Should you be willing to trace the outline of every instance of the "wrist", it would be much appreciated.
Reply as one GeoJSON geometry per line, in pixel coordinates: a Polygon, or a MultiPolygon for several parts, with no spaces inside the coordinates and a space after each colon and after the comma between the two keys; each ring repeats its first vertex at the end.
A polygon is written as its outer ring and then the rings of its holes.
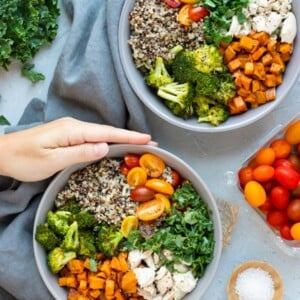
{"type": "Polygon", "coordinates": [[[7,176],[9,177],[8,169],[9,161],[8,155],[9,149],[8,144],[8,140],[6,135],[0,135],[0,147],[1,151],[0,162],[0,176],[7,176]]]}

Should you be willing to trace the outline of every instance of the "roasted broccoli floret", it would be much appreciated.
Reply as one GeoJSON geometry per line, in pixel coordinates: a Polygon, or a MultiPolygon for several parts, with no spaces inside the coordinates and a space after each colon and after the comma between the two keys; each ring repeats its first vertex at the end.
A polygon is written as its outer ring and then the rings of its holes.
{"type": "Polygon", "coordinates": [[[57,273],[68,263],[71,259],[76,258],[76,254],[74,251],[70,251],[66,252],[65,250],[60,247],[56,247],[48,253],[47,257],[48,265],[51,271],[56,274],[57,273]]]}
{"type": "Polygon", "coordinates": [[[89,230],[82,230],[84,231],[79,231],[79,244],[78,255],[84,257],[93,257],[96,255],[97,251],[96,244],[96,240],[95,236],[93,232],[89,230]]]}
{"type": "Polygon", "coordinates": [[[78,227],[78,225],[76,221],[74,221],[69,227],[60,246],[64,249],[68,251],[77,251],[79,246],[78,227]]]}
{"type": "Polygon", "coordinates": [[[188,83],[184,83],[180,84],[175,82],[162,86],[158,90],[157,95],[165,100],[166,105],[171,111],[175,115],[185,119],[189,118],[193,115],[193,111],[192,100],[194,95],[194,91],[192,86],[188,83]]]}
{"type": "Polygon", "coordinates": [[[58,235],[56,235],[52,229],[50,229],[47,223],[42,223],[38,225],[36,229],[35,238],[47,251],[49,251],[60,245],[61,239],[58,235]]]}
{"type": "Polygon", "coordinates": [[[162,57],[156,57],[154,67],[150,69],[149,73],[147,74],[145,78],[147,85],[156,89],[163,85],[173,82],[173,79],[168,72],[164,63],[164,61],[162,57]]]}
{"type": "Polygon", "coordinates": [[[76,200],[72,199],[73,200],[67,200],[64,205],[63,205],[58,208],[57,207],[57,211],[65,211],[69,212],[74,215],[74,214],[78,214],[81,210],[79,204],[76,200]]]}
{"type": "Polygon", "coordinates": [[[122,233],[121,232],[116,230],[114,226],[102,225],[99,230],[97,235],[96,242],[98,250],[102,253],[107,257],[112,257],[116,255],[117,248],[123,237],[122,233]]]}
{"type": "Polygon", "coordinates": [[[232,75],[228,73],[224,73],[219,76],[219,87],[217,91],[213,94],[214,99],[215,99],[220,103],[224,105],[227,105],[228,101],[234,97],[236,93],[236,87],[232,75]]]}
{"type": "Polygon", "coordinates": [[[86,211],[82,211],[75,215],[74,214],[74,219],[76,220],[78,224],[78,228],[81,229],[93,228],[96,224],[96,220],[95,218],[90,212],[86,211]]]}
{"type": "Polygon", "coordinates": [[[196,80],[195,91],[196,95],[201,95],[213,97],[212,96],[217,93],[220,87],[220,82],[219,75],[215,73],[211,74],[207,74],[199,72],[197,73],[196,80]]]}
{"type": "Polygon", "coordinates": [[[202,116],[206,116],[210,108],[216,105],[216,101],[211,98],[207,96],[201,95],[196,95],[193,99],[193,103],[194,111],[195,115],[199,117],[202,116]]]}
{"type": "Polygon", "coordinates": [[[54,211],[50,211],[47,213],[46,224],[47,222],[49,226],[54,232],[63,236],[66,234],[69,228],[69,224],[71,220],[72,216],[73,215],[69,212],[65,211],[58,211],[52,212],[54,211]]]}
{"type": "Polygon", "coordinates": [[[225,106],[220,105],[216,105],[212,107],[207,111],[207,115],[202,115],[198,117],[198,123],[207,122],[215,126],[217,126],[221,123],[227,120],[229,116],[229,113],[225,106]]]}

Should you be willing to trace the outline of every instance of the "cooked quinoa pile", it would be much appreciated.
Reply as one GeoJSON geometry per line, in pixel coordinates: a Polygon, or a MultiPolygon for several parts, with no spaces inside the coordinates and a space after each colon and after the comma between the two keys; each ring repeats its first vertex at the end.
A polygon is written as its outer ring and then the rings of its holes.
{"type": "Polygon", "coordinates": [[[172,55],[169,50],[178,45],[182,46],[186,49],[194,49],[201,45],[204,41],[203,30],[203,22],[193,22],[191,26],[181,26],[177,20],[178,9],[168,7],[162,0],[136,0],[133,8],[129,15],[130,31],[129,45],[131,46],[133,58],[138,69],[146,71],[148,69],[154,64],[155,57],[160,56],[167,60],[172,58],[172,55]]]}
{"type": "Polygon", "coordinates": [[[114,224],[119,227],[124,217],[128,215],[135,215],[135,212],[137,204],[130,199],[130,187],[127,182],[125,176],[119,172],[119,169],[121,161],[120,159],[114,159],[104,158],[98,162],[90,165],[72,174],[63,190],[58,194],[54,204],[58,207],[62,206],[67,201],[71,199],[78,201],[81,208],[93,213],[96,219],[99,223],[104,222],[110,224],[114,224]]]}

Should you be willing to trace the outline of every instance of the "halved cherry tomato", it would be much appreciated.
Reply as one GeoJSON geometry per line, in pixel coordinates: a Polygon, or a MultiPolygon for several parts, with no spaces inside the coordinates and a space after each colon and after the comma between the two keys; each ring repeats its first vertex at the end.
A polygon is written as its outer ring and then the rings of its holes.
{"type": "Polygon", "coordinates": [[[165,206],[165,211],[168,212],[170,211],[171,205],[169,198],[165,195],[164,194],[156,193],[155,195],[155,199],[159,199],[163,201],[165,206]]]}
{"type": "Polygon", "coordinates": [[[140,165],[145,171],[149,177],[153,177],[155,178],[161,176],[165,168],[165,164],[163,160],[159,157],[156,155],[149,153],[145,153],[147,154],[144,154],[140,157],[139,162],[140,165]]]}
{"type": "Polygon", "coordinates": [[[193,21],[190,19],[189,14],[189,10],[194,6],[190,4],[184,4],[180,9],[177,16],[177,20],[180,24],[185,26],[189,26],[191,25],[193,21]]]}
{"type": "Polygon", "coordinates": [[[174,193],[174,189],[172,185],[166,181],[162,179],[153,178],[146,181],[145,186],[159,193],[168,194],[166,195],[171,195],[174,193]]]}
{"type": "Polygon", "coordinates": [[[300,181],[300,174],[295,170],[289,167],[280,166],[276,168],[275,167],[275,171],[274,175],[276,179],[280,184],[288,189],[295,189],[300,181]]]}
{"type": "Polygon", "coordinates": [[[181,180],[181,176],[180,176],[179,172],[176,171],[172,169],[172,184],[175,188],[176,187],[180,184],[181,180]]]}
{"type": "Polygon", "coordinates": [[[122,162],[120,165],[119,172],[125,176],[127,176],[129,169],[127,165],[126,166],[125,162],[122,162]]]}
{"type": "Polygon", "coordinates": [[[136,202],[141,202],[148,201],[154,199],[155,195],[154,191],[148,188],[149,187],[141,186],[137,186],[136,188],[132,190],[130,195],[132,200],[136,202]]]}
{"type": "Polygon", "coordinates": [[[246,167],[243,167],[239,170],[238,175],[239,183],[242,188],[246,185],[246,183],[253,179],[253,174],[252,176],[253,171],[252,167],[248,166],[244,166],[246,167]]]}
{"type": "Polygon", "coordinates": [[[136,211],[137,218],[143,221],[151,221],[156,219],[160,217],[163,213],[165,209],[165,205],[163,201],[159,199],[156,199],[141,203],[138,207],[136,211]]]}
{"type": "Polygon", "coordinates": [[[132,186],[138,186],[145,185],[145,184],[147,180],[147,175],[145,171],[140,167],[135,167],[131,169],[130,169],[127,175],[127,183],[132,186]]]}
{"type": "Polygon", "coordinates": [[[173,8],[177,8],[181,6],[182,5],[182,1],[178,0],[164,0],[165,4],[170,7],[173,8]]]}
{"type": "Polygon", "coordinates": [[[198,22],[204,18],[209,15],[209,12],[205,7],[201,6],[195,6],[191,8],[190,7],[189,14],[189,18],[194,21],[197,22],[198,22]]]}
{"type": "Polygon", "coordinates": [[[139,165],[139,161],[140,155],[136,154],[129,153],[124,155],[124,161],[128,168],[130,169],[134,167],[138,167],[139,165]]]}
{"type": "Polygon", "coordinates": [[[132,229],[137,229],[138,227],[138,218],[135,216],[128,216],[124,218],[121,224],[121,232],[124,237],[128,237],[132,229]]]}
{"type": "Polygon", "coordinates": [[[267,197],[266,193],[262,185],[256,181],[252,180],[245,185],[244,192],[244,194],[245,198],[251,206],[256,207],[258,207],[264,204],[267,198],[267,197]]]}

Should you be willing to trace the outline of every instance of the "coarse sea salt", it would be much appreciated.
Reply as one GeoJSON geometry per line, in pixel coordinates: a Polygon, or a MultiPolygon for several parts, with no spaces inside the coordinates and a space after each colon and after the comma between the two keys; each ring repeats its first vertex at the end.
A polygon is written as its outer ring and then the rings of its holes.
{"type": "Polygon", "coordinates": [[[235,286],[235,293],[239,296],[239,300],[272,300],[274,293],[274,283],[269,273],[260,268],[256,268],[252,267],[253,268],[249,268],[238,274],[235,286]]]}

